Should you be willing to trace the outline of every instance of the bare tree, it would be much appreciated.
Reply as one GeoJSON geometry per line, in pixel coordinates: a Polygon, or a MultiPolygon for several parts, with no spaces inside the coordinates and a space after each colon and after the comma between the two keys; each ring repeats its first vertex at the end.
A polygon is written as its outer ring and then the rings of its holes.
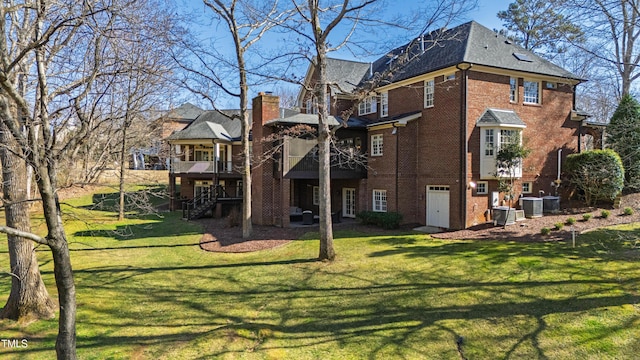
{"type": "Polygon", "coordinates": [[[33,167],[48,233],[45,237],[8,226],[0,226],[0,231],[11,236],[19,236],[49,247],[53,256],[54,272],[60,312],[56,351],[58,359],[76,359],[76,342],[75,319],[76,310],[75,287],[67,239],[57,196],[58,176],[60,160],[82,145],[95,127],[94,116],[102,99],[107,99],[109,84],[108,78],[119,69],[119,59],[112,57],[109,45],[114,27],[128,25],[122,15],[137,11],[140,17],[146,13],[134,5],[158,6],[154,1],[144,2],[117,1],[51,2],[44,0],[35,0],[0,6],[0,25],[4,35],[0,41],[0,120],[16,144],[13,154],[23,156],[26,163],[33,167]],[[22,41],[22,50],[16,53],[9,51],[9,27],[18,24],[7,20],[15,18],[23,20],[19,25],[29,30],[28,36],[14,41],[22,41]],[[20,92],[10,75],[23,70],[32,85],[26,92],[20,92]],[[27,69],[19,69],[19,65],[30,57],[34,59],[33,66],[27,69]]]}
{"type": "MultiPolygon", "coordinates": [[[[413,33],[421,34],[436,24],[445,26],[462,14],[475,6],[475,1],[457,1],[445,0],[436,2],[423,9],[416,9],[421,25],[408,21],[385,19],[379,15],[387,13],[380,6],[383,2],[375,0],[358,0],[329,1],[310,0],[306,1],[294,1],[298,22],[287,27],[307,42],[308,46],[300,46],[305,50],[298,56],[307,56],[313,67],[316,80],[314,84],[303,84],[303,86],[310,86],[307,90],[312,92],[317,101],[318,115],[319,179],[320,196],[319,211],[320,245],[319,260],[333,260],[336,254],[333,245],[333,234],[331,220],[330,172],[332,131],[327,120],[329,115],[326,103],[320,99],[326,99],[329,89],[337,85],[329,81],[327,74],[327,55],[334,51],[348,47],[361,49],[363,45],[354,40],[358,29],[365,27],[369,29],[399,27],[393,24],[407,24],[418,28],[404,30],[414,38],[413,33]]],[[[353,106],[341,115],[345,122],[357,107],[359,102],[378,86],[388,82],[392,74],[398,67],[403,66],[415,58],[415,52],[403,51],[398,57],[394,67],[377,74],[359,86],[353,93],[353,106]]],[[[406,49],[410,49],[416,44],[412,41],[406,49]]],[[[431,46],[438,46],[435,40],[431,46]]]]}
{"type": "MultiPolygon", "coordinates": [[[[13,235],[8,235],[8,246],[12,279],[11,291],[7,302],[0,312],[0,317],[24,322],[42,318],[53,318],[55,306],[47,291],[41,278],[34,246],[32,241],[13,235]]],[[[11,136],[7,128],[0,122],[0,160],[2,164],[2,191],[6,222],[7,226],[27,232],[31,231],[31,226],[29,212],[29,185],[27,169],[22,150],[11,136]]],[[[1,43],[6,53],[13,57],[25,50],[27,39],[32,35],[34,27],[25,20],[34,12],[26,10],[22,12],[4,12],[5,8],[0,8],[0,26],[5,32],[7,39],[1,43]]],[[[24,72],[33,62],[33,56],[23,58],[16,65],[15,70],[5,74],[6,80],[14,86],[15,90],[24,96],[26,84],[24,72]]],[[[19,118],[16,106],[12,103],[11,111],[12,117],[19,118]]]]}
{"type": "Polygon", "coordinates": [[[216,20],[221,21],[228,31],[234,46],[234,56],[230,59],[217,52],[205,51],[202,46],[197,46],[193,44],[185,44],[197,60],[196,65],[189,65],[175,57],[184,69],[199,81],[202,87],[187,81],[183,83],[189,90],[208,99],[216,110],[220,109],[215,102],[215,90],[211,91],[213,87],[227,95],[236,98],[239,104],[239,110],[237,114],[232,114],[225,112],[219,113],[232,119],[240,119],[241,125],[243,198],[242,213],[242,220],[243,238],[247,239],[252,235],[251,192],[251,162],[249,134],[251,129],[248,106],[249,98],[249,82],[248,77],[252,70],[247,62],[246,54],[264,35],[270,29],[282,22],[288,12],[280,10],[278,1],[267,2],[244,0],[203,0],[205,6],[213,12],[216,20]],[[229,81],[227,75],[233,73],[233,80],[229,81]],[[217,68],[211,63],[217,63],[223,65],[217,68]]]}
{"type": "Polygon", "coordinates": [[[580,49],[597,57],[602,63],[601,71],[605,71],[609,68],[614,69],[618,84],[617,100],[632,92],[632,84],[640,75],[638,68],[640,64],[640,53],[637,48],[637,40],[640,35],[640,2],[636,0],[571,0],[566,3],[570,11],[580,15],[574,22],[581,24],[586,40],[585,44],[575,43],[580,49]]]}

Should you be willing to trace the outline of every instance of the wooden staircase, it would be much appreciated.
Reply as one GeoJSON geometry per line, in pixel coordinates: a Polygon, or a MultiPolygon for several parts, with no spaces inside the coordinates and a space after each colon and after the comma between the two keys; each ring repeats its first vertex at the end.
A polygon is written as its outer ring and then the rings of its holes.
{"type": "Polygon", "coordinates": [[[216,185],[207,190],[202,192],[199,196],[182,204],[183,219],[188,220],[192,220],[201,218],[206,215],[209,210],[213,211],[217,203],[219,190],[218,189],[219,185],[216,185]]]}

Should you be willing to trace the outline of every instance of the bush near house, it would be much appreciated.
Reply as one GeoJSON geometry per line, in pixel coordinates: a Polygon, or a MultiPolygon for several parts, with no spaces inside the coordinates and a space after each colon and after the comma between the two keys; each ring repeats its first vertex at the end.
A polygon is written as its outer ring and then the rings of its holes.
{"type": "Polygon", "coordinates": [[[630,207],[625,207],[623,211],[624,215],[625,215],[629,216],[634,214],[634,209],[630,207]]]}
{"type": "Polygon", "coordinates": [[[395,229],[399,228],[402,217],[401,213],[393,212],[382,212],[364,211],[357,214],[356,217],[360,220],[362,224],[369,225],[374,225],[380,227],[384,229],[395,229]]]}
{"type": "Polygon", "coordinates": [[[584,196],[584,200],[589,207],[599,200],[613,201],[618,194],[620,194],[624,186],[624,175],[625,173],[620,156],[614,151],[610,149],[600,150],[587,151],[582,153],[569,155],[565,163],[565,169],[570,177],[570,181],[584,196]]]}

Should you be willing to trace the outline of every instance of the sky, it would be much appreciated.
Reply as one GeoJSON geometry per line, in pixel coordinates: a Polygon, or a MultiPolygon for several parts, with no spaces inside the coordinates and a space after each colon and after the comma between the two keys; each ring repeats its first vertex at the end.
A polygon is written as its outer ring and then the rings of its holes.
{"type": "MultiPolygon", "coordinates": [[[[455,26],[468,21],[473,20],[491,29],[498,29],[502,27],[502,22],[496,17],[497,11],[506,10],[508,5],[515,0],[477,0],[479,6],[465,17],[452,22],[449,27],[455,26]]],[[[227,34],[223,26],[208,25],[204,26],[197,26],[197,32],[204,38],[216,37],[216,49],[229,49],[224,51],[229,53],[229,56],[234,57],[234,51],[231,41],[224,44],[227,34]]],[[[386,0],[391,12],[400,13],[422,6],[432,0],[386,0]]],[[[187,7],[194,10],[196,14],[201,14],[204,19],[210,18],[210,10],[205,8],[201,0],[185,0],[187,7]]],[[[329,56],[348,60],[373,61],[381,55],[372,56],[369,58],[364,58],[360,55],[354,54],[350,51],[340,51],[329,56]]],[[[237,107],[237,100],[231,99],[219,98],[217,101],[219,107],[224,108],[232,108],[237,107]]],[[[271,40],[267,38],[261,41],[259,45],[268,48],[274,48],[282,46],[282,40],[271,40]]],[[[263,86],[259,89],[252,89],[252,96],[261,91],[271,91],[283,87],[291,87],[291,85],[278,84],[269,86],[263,86]]],[[[293,69],[293,71],[300,72],[299,76],[304,76],[306,69],[293,69]]],[[[382,49],[383,51],[388,50],[400,44],[389,45],[389,49],[382,49]]],[[[200,106],[207,106],[197,99],[191,101],[200,102],[200,106]]]]}

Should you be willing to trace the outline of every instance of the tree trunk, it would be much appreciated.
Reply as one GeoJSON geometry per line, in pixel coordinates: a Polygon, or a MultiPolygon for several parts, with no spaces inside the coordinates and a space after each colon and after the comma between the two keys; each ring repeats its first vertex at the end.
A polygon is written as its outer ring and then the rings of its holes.
{"type": "Polygon", "coordinates": [[[125,212],[125,193],[124,189],[125,183],[125,175],[127,158],[126,149],[126,140],[127,130],[129,123],[125,121],[122,131],[122,135],[123,137],[121,146],[120,161],[120,167],[119,171],[120,175],[119,182],[119,209],[118,220],[120,221],[124,220],[125,212]]]}
{"type": "Polygon", "coordinates": [[[319,260],[334,260],[336,255],[333,246],[333,237],[331,211],[331,188],[330,184],[331,180],[330,169],[330,140],[331,140],[328,122],[328,111],[326,107],[326,94],[327,90],[326,67],[326,48],[322,43],[318,48],[317,64],[318,78],[319,79],[316,91],[317,104],[319,112],[318,140],[319,154],[319,187],[320,191],[319,218],[320,247],[319,256],[319,260]]]}
{"type": "Polygon", "coordinates": [[[76,360],[76,301],[74,279],[67,240],[60,214],[59,204],[55,190],[55,169],[47,167],[46,162],[38,166],[37,172],[40,176],[37,181],[39,190],[41,194],[44,216],[49,231],[48,236],[54,264],[54,274],[58,291],[58,296],[60,313],[58,334],[56,342],[57,359],[63,359],[76,360]]]}
{"type": "MultiPolygon", "coordinates": [[[[11,291],[7,302],[0,312],[0,318],[6,318],[16,320],[20,322],[28,322],[38,319],[49,319],[55,317],[55,304],[49,295],[41,277],[33,242],[13,235],[8,235],[8,246],[12,279],[11,291]]],[[[15,151],[19,149],[7,130],[0,121],[0,143],[5,145],[0,148],[0,159],[2,164],[3,200],[5,206],[6,226],[27,232],[31,231],[29,214],[28,195],[25,185],[26,169],[26,163],[6,148],[9,147],[15,151]]]]}

